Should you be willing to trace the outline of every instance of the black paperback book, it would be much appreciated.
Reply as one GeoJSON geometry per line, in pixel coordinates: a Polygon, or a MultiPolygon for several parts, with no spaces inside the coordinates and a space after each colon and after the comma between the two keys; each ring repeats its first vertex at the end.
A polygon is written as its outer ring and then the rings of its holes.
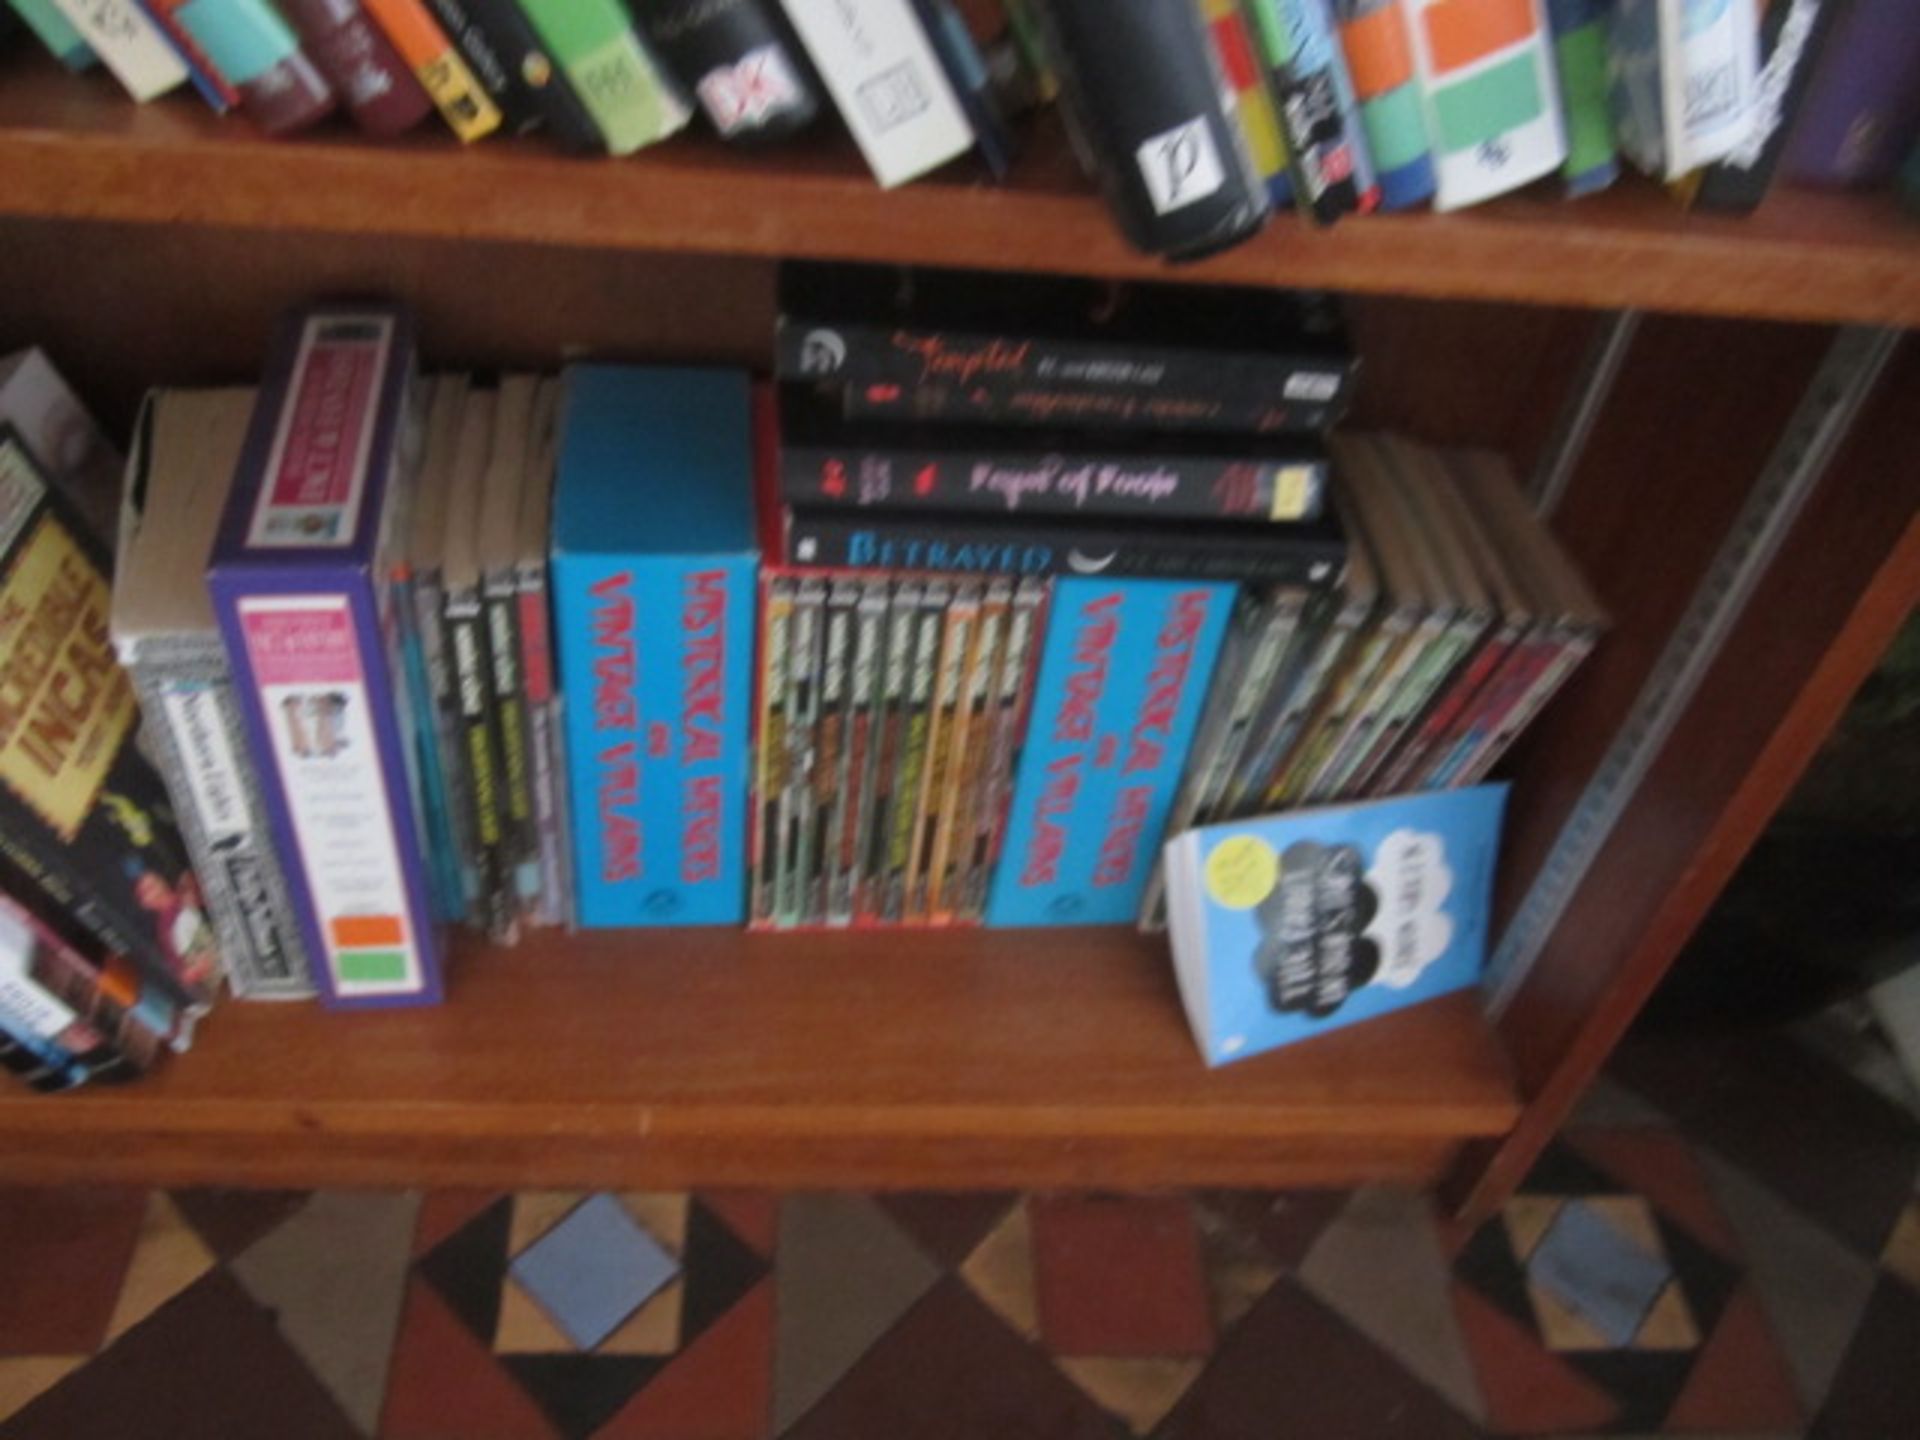
{"type": "Polygon", "coordinates": [[[776,0],[633,0],[632,7],[649,43],[699,104],[716,131],[728,141],[775,139],[798,132],[814,122],[822,106],[818,81],[776,0]]]}
{"type": "Polygon", "coordinates": [[[1139,251],[1187,260],[1228,248],[1259,231],[1271,211],[1268,191],[1252,164],[1236,119],[1224,108],[1222,79],[1199,8],[1186,0],[1037,0],[1037,10],[1059,78],[1063,114],[1086,167],[1096,177],[1124,235],[1139,251]]]}
{"type": "Polygon", "coordinates": [[[1331,512],[1313,523],[1252,529],[1243,525],[1166,522],[1129,525],[1023,519],[1009,522],[962,515],[788,508],[784,558],[795,567],[1021,576],[1084,575],[1329,585],[1345,566],[1346,538],[1331,512]]]}
{"type": "Polygon", "coordinates": [[[791,262],[781,269],[775,366],[777,378],[836,385],[848,417],[939,420],[1075,428],[1217,431],[1244,434],[1319,432],[1345,411],[1357,371],[1334,303],[1319,294],[892,267],[791,262]]]}
{"type": "Polygon", "coordinates": [[[986,516],[1056,516],[1215,521],[1247,526],[1267,526],[1318,519],[1330,484],[1331,464],[1317,440],[1297,437],[1194,436],[846,421],[823,399],[791,386],[781,400],[780,491],[785,502],[802,508],[913,513],[944,512],[986,516]]]}
{"type": "MultiPolygon", "coordinates": [[[[603,134],[558,66],[554,64],[517,0],[433,0],[451,37],[460,42],[448,14],[458,11],[465,22],[460,33],[474,32],[517,87],[519,102],[533,112],[556,143],[569,150],[592,151],[604,148],[603,134]]],[[[474,55],[463,46],[463,51],[472,66],[474,55]]]]}

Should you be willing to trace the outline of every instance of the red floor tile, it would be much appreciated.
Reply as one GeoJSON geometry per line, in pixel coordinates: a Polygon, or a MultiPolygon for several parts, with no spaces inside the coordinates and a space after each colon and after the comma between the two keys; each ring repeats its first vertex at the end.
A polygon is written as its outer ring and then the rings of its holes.
{"type": "Polygon", "coordinates": [[[701,1191],[700,1200],[763,1259],[773,1259],[778,1229],[778,1196],[767,1192],[745,1191],[701,1191]]]}
{"type": "Polygon", "coordinates": [[[98,1348],[114,1308],[146,1207],[146,1192],[136,1189],[93,1187],[54,1187],[0,1190],[0,1354],[84,1354],[98,1348]]]}
{"type": "Polygon", "coordinates": [[[460,1190],[431,1190],[422,1197],[411,1253],[416,1258],[422,1256],[458,1231],[500,1198],[502,1191],[460,1190]]]}
{"type": "Polygon", "coordinates": [[[774,1298],[772,1281],[764,1282],[737,1303],[655,1377],[595,1434],[595,1440],[762,1440],[770,1425],[774,1298]]]}
{"type": "Polygon", "coordinates": [[[390,1373],[380,1432],[385,1440],[545,1440],[557,1434],[544,1415],[486,1347],[463,1325],[430,1286],[416,1276],[410,1279],[390,1373]]]}
{"type": "Polygon", "coordinates": [[[1732,1296],[1715,1330],[1698,1355],[1685,1387],[1666,1417],[1665,1429],[1682,1432],[1798,1432],[1803,1419],[1790,1377],[1755,1296],[1744,1289],[1732,1296]]]}
{"type": "Polygon", "coordinates": [[[1035,1196],[1029,1201],[1042,1338],[1056,1354],[1071,1356],[1173,1356],[1206,1354],[1215,1340],[1191,1202],[1185,1197],[1095,1197],[1035,1196]]]}
{"type": "Polygon", "coordinates": [[[1617,1416],[1618,1404],[1609,1394],[1544,1348],[1537,1338],[1470,1287],[1454,1285],[1455,1310],[1476,1369],[1487,1411],[1489,1429],[1501,1435],[1532,1435],[1605,1430],[1617,1416]]]}
{"type": "Polygon", "coordinates": [[[1566,1144],[1630,1190],[1638,1193],[1699,1240],[1727,1258],[1739,1257],[1739,1242],[1713,1198],[1705,1178],[1686,1143],[1674,1133],[1643,1129],[1585,1129],[1570,1131],[1564,1138],[1566,1144]]]}

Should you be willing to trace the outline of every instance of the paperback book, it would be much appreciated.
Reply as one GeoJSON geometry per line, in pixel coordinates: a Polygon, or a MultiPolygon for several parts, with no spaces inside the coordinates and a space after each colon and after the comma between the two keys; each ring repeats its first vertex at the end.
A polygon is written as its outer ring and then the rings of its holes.
{"type": "Polygon", "coordinates": [[[1484,961],[1505,786],[1487,786],[1240,820],[1186,832],[1166,844],[1169,925],[1177,980],[1195,1041],[1209,1066],[1231,1062],[1388,1014],[1477,984],[1484,961]]]}

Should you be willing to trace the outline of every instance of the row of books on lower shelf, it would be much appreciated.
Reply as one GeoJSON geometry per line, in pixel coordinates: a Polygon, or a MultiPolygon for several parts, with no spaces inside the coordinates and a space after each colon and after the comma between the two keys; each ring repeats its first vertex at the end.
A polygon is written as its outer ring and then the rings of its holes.
{"type": "Polygon", "coordinates": [[[1748,212],[1764,197],[1777,166],[1804,183],[1853,186],[1888,184],[1905,157],[1920,171],[1920,18],[1904,0],[1265,0],[8,0],[50,49],[75,69],[101,58],[136,100],[193,82],[215,110],[238,109],[267,134],[301,130],[343,106],[366,132],[391,136],[439,114],[462,141],[542,129],[568,149],[625,155],[680,132],[699,110],[722,139],[756,143],[799,132],[835,106],[881,185],[904,183],[976,150],[995,179],[1007,175],[1021,143],[1020,115],[1058,96],[1078,151],[1130,242],[1147,253],[1194,257],[1247,239],[1279,207],[1321,223],[1377,209],[1458,208],[1555,176],[1572,197],[1608,188],[1625,158],[1701,209],[1748,212]]]}
{"type": "MultiPolygon", "coordinates": [[[[933,438],[958,453],[972,436],[1037,452],[1012,484],[999,450],[955,472],[926,459],[927,426],[845,426],[854,459],[836,461],[834,418],[858,410],[850,383],[788,373],[783,395],[741,371],[577,364],[559,376],[418,374],[411,316],[391,304],[316,305],[287,319],[260,389],[156,390],[147,397],[127,462],[114,568],[104,545],[0,402],[0,894],[0,1029],[40,1084],[135,1072],[186,1041],[224,979],[243,998],[320,997],[342,1008],[428,1002],[444,995],[445,926],[463,923],[506,945],[533,927],[1162,924],[1161,842],[1194,826],[1337,802],[1475,785],[1579,664],[1605,624],[1599,607],[1498,459],[1381,436],[1324,436],[1326,385],[1281,434],[1161,433],[947,428],[933,438]]],[[[1182,366],[1217,363],[1221,352],[1129,348],[1108,337],[1099,367],[1049,393],[1178,396],[1182,366]]],[[[1246,358],[1244,383],[1282,393],[1301,375],[1347,377],[1332,343],[1246,358]]],[[[817,312],[791,317],[844,368],[884,357],[817,312]]],[[[944,377],[930,373],[904,403],[923,414],[950,402],[944,377]]],[[[1074,342],[1035,334],[1033,351],[1064,364],[1074,342]]]]}

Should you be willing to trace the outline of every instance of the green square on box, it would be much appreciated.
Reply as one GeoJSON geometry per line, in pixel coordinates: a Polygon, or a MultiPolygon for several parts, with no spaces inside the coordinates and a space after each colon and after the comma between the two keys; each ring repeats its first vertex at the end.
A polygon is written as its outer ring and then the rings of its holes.
{"type": "Polygon", "coordinates": [[[402,952],[378,951],[341,951],[337,958],[337,970],[340,980],[360,983],[377,982],[397,982],[405,980],[408,975],[407,956],[402,952]]]}

